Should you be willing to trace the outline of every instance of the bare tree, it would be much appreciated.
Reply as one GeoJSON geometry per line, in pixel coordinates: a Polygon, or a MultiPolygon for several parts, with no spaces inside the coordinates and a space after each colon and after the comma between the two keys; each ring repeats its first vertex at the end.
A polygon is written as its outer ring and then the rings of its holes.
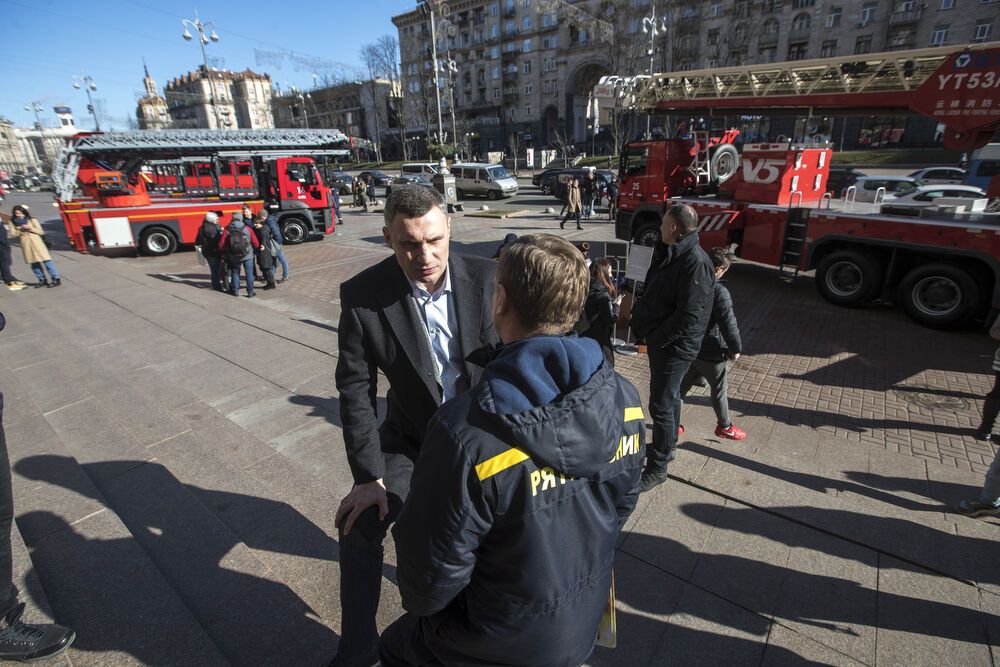
{"type": "Polygon", "coordinates": [[[388,128],[388,110],[382,103],[379,80],[385,78],[379,67],[378,45],[369,43],[361,48],[360,55],[362,62],[367,71],[368,76],[364,86],[368,93],[374,113],[375,125],[375,147],[378,161],[382,162],[382,142],[383,130],[388,128]]]}
{"type": "Polygon", "coordinates": [[[376,61],[376,69],[387,79],[391,82],[393,93],[390,98],[389,102],[398,125],[399,139],[402,149],[404,160],[408,160],[408,148],[406,140],[406,130],[409,118],[409,111],[407,107],[399,61],[400,51],[399,42],[394,35],[388,34],[382,36],[376,40],[373,54],[376,61]]]}
{"type": "Polygon", "coordinates": [[[564,128],[557,128],[553,135],[552,143],[558,152],[562,154],[564,163],[564,167],[568,166],[568,154],[573,142],[571,138],[567,136],[564,128]]]}

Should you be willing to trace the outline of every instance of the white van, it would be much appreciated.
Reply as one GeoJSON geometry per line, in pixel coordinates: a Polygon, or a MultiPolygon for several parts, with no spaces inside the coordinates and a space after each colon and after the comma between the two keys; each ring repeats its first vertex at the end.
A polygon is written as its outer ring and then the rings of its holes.
{"type": "Polygon", "coordinates": [[[494,200],[513,196],[518,193],[518,183],[507,171],[503,166],[499,165],[483,163],[456,163],[449,168],[456,180],[457,197],[463,198],[467,195],[482,195],[494,200]]]}
{"type": "Polygon", "coordinates": [[[400,170],[401,176],[414,175],[424,175],[429,178],[438,173],[439,171],[439,165],[431,163],[406,163],[401,166],[400,170]]]}

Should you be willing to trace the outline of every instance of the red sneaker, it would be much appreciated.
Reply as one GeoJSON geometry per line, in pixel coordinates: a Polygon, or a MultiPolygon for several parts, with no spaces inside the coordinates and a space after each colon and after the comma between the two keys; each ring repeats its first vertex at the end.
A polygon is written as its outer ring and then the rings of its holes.
{"type": "Polygon", "coordinates": [[[721,425],[716,427],[715,431],[715,435],[721,438],[736,440],[743,440],[747,438],[747,433],[734,425],[730,425],[726,430],[721,425]]]}
{"type": "Polygon", "coordinates": [[[678,438],[682,436],[684,434],[685,430],[683,426],[684,425],[679,425],[677,430],[677,434],[678,438]]]}

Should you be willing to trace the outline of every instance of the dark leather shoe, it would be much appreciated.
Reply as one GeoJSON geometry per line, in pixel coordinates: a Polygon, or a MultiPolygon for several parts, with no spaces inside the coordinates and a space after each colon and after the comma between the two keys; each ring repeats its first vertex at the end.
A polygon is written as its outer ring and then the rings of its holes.
{"type": "Polygon", "coordinates": [[[641,477],[640,492],[643,493],[648,491],[664,483],[667,479],[667,473],[644,472],[641,477]]]}
{"type": "Polygon", "coordinates": [[[61,284],[61,279],[59,278],[54,278],[48,285],[48,287],[53,287],[60,286],[61,284]]]}
{"type": "Polygon", "coordinates": [[[19,621],[25,605],[20,603],[6,618],[0,633],[0,660],[26,661],[30,662],[51,658],[65,651],[75,639],[75,633],[68,628],[53,624],[27,624],[19,621]]]}

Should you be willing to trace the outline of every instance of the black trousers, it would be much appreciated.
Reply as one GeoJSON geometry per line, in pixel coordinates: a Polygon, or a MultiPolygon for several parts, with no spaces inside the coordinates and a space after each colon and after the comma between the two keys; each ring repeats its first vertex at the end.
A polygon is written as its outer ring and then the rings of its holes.
{"type": "Polygon", "coordinates": [[[11,248],[7,243],[0,244],[0,276],[4,283],[10,283],[16,281],[11,269],[12,265],[11,248]]]}
{"type": "Polygon", "coordinates": [[[398,516],[409,491],[411,476],[418,452],[418,444],[399,432],[393,425],[386,422],[379,429],[385,463],[385,475],[383,479],[388,495],[388,514],[384,520],[379,520],[377,506],[370,507],[359,516],[348,535],[339,530],[340,562],[341,571],[340,590],[342,613],[341,637],[338,654],[347,659],[362,655],[376,645],[378,638],[376,619],[381,590],[384,551],[383,542],[389,528],[398,516]]]}
{"type": "Polygon", "coordinates": [[[581,213],[578,208],[575,212],[568,209],[561,223],[561,227],[574,215],[577,227],[580,227],[581,217],[581,213]]]}
{"type": "Polygon", "coordinates": [[[426,644],[425,633],[426,626],[419,617],[406,613],[390,625],[382,635],[379,645],[380,658],[382,667],[434,667],[442,664],[434,655],[426,644]]]}
{"type": "Polygon", "coordinates": [[[681,383],[691,364],[690,360],[679,359],[671,353],[650,347],[648,353],[650,368],[650,395],[649,410],[653,423],[651,446],[647,448],[647,472],[666,473],[667,465],[676,457],[677,441],[677,430],[679,422],[682,402],[681,393],[681,383]]]}
{"type": "Polygon", "coordinates": [[[2,422],[3,410],[3,396],[0,392],[0,617],[4,617],[11,612],[18,603],[19,592],[13,581],[11,534],[13,519],[13,503],[10,464],[2,422]]]}

